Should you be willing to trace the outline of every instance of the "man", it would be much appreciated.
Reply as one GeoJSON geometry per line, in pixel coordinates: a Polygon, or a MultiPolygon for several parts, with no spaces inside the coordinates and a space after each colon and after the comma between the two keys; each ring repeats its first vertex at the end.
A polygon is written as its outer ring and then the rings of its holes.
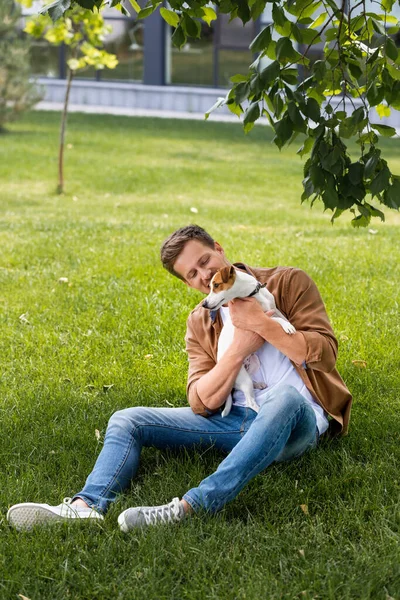
{"type": "MultiPolygon", "coordinates": [[[[263,312],[258,302],[252,297],[233,301],[214,314],[198,305],[190,314],[187,322],[186,345],[189,361],[187,392],[190,408],[156,408],[134,407],[116,412],[110,419],[103,448],[82,491],[58,506],[30,503],[14,505],[8,512],[8,521],[19,529],[54,520],[84,518],[101,519],[115,496],[127,487],[137,472],[142,446],[160,448],[189,448],[214,446],[227,454],[217,470],[184,495],[165,505],[127,509],[118,518],[119,527],[124,531],[152,524],[180,521],[194,511],[216,512],[236,496],[249,481],[273,462],[290,460],[317,446],[318,438],[329,429],[332,435],[347,433],[351,404],[351,396],[335,367],[337,344],[321,298],[313,281],[301,270],[281,267],[262,269],[252,269],[241,263],[235,267],[250,272],[273,293],[278,308],[296,328],[296,334],[287,335],[280,325],[263,312]],[[247,407],[242,393],[234,390],[232,411],[223,419],[221,409],[230,393],[243,361],[252,353],[257,353],[260,367],[253,378],[266,384],[266,390],[255,390],[258,413],[247,407]],[[216,362],[218,336],[226,319],[231,319],[235,329],[234,339],[220,361],[216,362]]],[[[221,246],[203,229],[194,224],[173,232],[161,247],[161,259],[165,268],[192,288],[208,294],[211,279],[217,270],[230,264],[221,246]]]]}

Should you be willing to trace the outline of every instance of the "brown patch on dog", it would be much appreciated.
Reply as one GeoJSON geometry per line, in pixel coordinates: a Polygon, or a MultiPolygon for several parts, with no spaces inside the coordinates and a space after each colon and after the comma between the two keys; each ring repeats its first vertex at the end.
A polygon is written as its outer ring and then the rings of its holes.
{"type": "Polygon", "coordinates": [[[233,266],[228,267],[224,267],[215,273],[212,279],[211,284],[213,291],[215,290],[220,291],[231,288],[233,286],[235,279],[235,270],[233,266]]]}

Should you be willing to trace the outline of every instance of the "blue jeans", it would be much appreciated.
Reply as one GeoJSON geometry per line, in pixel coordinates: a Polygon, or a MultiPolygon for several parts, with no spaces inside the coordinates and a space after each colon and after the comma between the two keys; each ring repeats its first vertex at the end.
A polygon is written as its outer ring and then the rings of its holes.
{"type": "Polygon", "coordinates": [[[272,463],[290,460],[317,446],[318,436],[315,413],[300,393],[293,386],[282,385],[265,392],[259,412],[255,413],[252,409],[233,406],[229,415],[223,419],[219,412],[207,418],[194,414],[191,408],[155,408],[135,407],[121,410],[112,415],[108,425],[103,448],[82,491],[74,496],[83,499],[90,506],[104,513],[119,493],[126,489],[137,472],[142,447],[154,447],[160,449],[199,448],[212,446],[228,454],[220,464],[217,470],[198,485],[187,492],[183,497],[195,511],[202,510],[216,512],[236,496],[249,481],[272,463]]]}

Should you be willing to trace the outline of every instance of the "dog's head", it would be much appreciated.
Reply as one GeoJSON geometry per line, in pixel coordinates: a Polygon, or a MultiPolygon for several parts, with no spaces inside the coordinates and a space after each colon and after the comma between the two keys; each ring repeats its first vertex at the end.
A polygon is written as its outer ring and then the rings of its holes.
{"type": "Polygon", "coordinates": [[[216,310],[237,296],[233,290],[236,278],[236,269],[232,266],[227,266],[217,271],[211,280],[210,285],[210,292],[202,304],[203,307],[210,310],[216,310]]]}

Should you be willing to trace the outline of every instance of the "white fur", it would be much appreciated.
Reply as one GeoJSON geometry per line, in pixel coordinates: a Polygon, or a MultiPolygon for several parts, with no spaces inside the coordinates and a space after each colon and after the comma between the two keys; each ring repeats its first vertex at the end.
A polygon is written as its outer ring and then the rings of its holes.
{"type": "MultiPolygon", "coordinates": [[[[210,310],[216,310],[231,300],[238,298],[243,298],[247,297],[255,290],[258,283],[254,277],[245,272],[239,270],[235,270],[235,280],[233,286],[220,292],[211,291],[204,301],[203,305],[210,310]]],[[[296,332],[294,327],[276,307],[275,301],[273,295],[268,291],[266,287],[262,287],[253,297],[259,301],[264,312],[274,310],[277,315],[271,317],[279,323],[286,333],[291,334],[296,332]]],[[[258,412],[259,408],[255,400],[253,381],[243,365],[238,374],[233,387],[242,391],[245,396],[247,406],[258,412]]],[[[220,335],[218,343],[217,358],[218,362],[233,341],[234,327],[230,320],[225,323],[220,335]]],[[[223,418],[228,415],[232,406],[232,395],[230,394],[227,399],[222,414],[223,418]]],[[[258,388],[261,385],[256,384],[258,388]]]]}

